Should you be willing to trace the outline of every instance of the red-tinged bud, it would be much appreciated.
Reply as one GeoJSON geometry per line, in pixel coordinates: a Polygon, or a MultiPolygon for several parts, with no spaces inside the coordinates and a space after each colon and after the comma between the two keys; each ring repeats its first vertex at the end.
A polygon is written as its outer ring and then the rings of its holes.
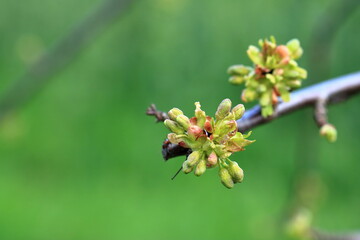
{"type": "Polygon", "coordinates": [[[278,98],[275,91],[273,89],[272,94],[272,105],[274,105],[278,103],[278,98]]]}
{"type": "Polygon", "coordinates": [[[188,132],[188,135],[193,137],[196,138],[201,137],[199,136],[203,135],[203,129],[198,126],[194,125],[191,125],[188,129],[187,134],[188,132]]]}
{"type": "Polygon", "coordinates": [[[216,165],[218,160],[217,156],[215,152],[213,152],[208,156],[207,163],[208,161],[208,166],[210,167],[216,165]]]}
{"type": "Polygon", "coordinates": [[[283,58],[280,62],[281,65],[287,65],[290,61],[291,60],[290,57],[287,57],[283,58]]]}
{"type": "Polygon", "coordinates": [[[281,68],[278,68],[274,70],[274,75],[282,75],[284,72],[285,71],[281,68]]]}
{"type": "Polygon", "coordinates": [[[190,124],[193,125],[197,125],[197,118],[196,117],[192,117],[191,119],[190,117],[190,124]]]}
{"type": "Polygon", "coordinates": [[[275,52],[279,55],[281,59],[283,59],[290,56],[290,53],[288,47],[284,45],[280,45],[276,47],[275,52]]]}
{"type": "Polygon", "coordinates": [[[212,133],[214,131],[212,122],[212,118],[208,116],[207,115],[206,120],[204,124],[204,128],[207,132],[212,133]]]}

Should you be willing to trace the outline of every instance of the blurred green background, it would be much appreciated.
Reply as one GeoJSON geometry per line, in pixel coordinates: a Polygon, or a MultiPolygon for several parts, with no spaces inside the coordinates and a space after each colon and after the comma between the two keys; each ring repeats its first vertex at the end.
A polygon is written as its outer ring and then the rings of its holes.
{"type": "MultiPolygon", "coordinates": [[[[228,97],[235,103],[239,103],[241,88],[227,83],[226,67],[239,63],[251,64],[245,53],[248,44],[256,44],[258,39],[274,35],[280,44],[297,37],[306,51],[299,64],[309,70],[308,85],[360,69],[360,5],[353,1],[331,0],[273,0],[269,1],[203,0],[140,0],[131,2],[114,22],[98,33],[84,49],[63,69],[57,72],[45,86],[25,104],[5,116],[0,126],[0,239],[88,239],[270,239],[284,239],[280,226],[294,200],[294,177],[303,160],[306,168],[311,170],[315,187],[308,195],[316,200],[311,204],[314,216],[314,226],[330,231],[343,231],[360,229],[360,152],[359,95],[330,108],[330,121],[338,128],[339,136],[337,143],[330,144],[318,136],[318,129],[312,121],[312,109],[305,109],[255,129],[252,136],[257,142],[233,157],[245,171],[245,181],[230,191],[222,186],[215,170],[210,170],[200,178],[181,174],[173,181],[169,180],[182,163],[183,156],[164,163],[161,154],[161,144],[168,132],[162,124],[155,124],[154,119],[145,115],[148,104],[155,103],[159,109],[168,110],[175,106],[184,110],[186,114],[192,114],[194,101],[200,101],[205,111],[212,116],[220,100],[228,97]],[[327,47],[324,59],[316,60],[322,47],[327,47]],[[349,3],[354,5],[347,9],[342,6],[349,3]]],[[[55,46],[83,19],[102,4],[100,0],[56,0],[46,1],[34,0],[20,1],[0,0],[0,89],[2,93],[15,81],[43,54],[55,46]]]]}

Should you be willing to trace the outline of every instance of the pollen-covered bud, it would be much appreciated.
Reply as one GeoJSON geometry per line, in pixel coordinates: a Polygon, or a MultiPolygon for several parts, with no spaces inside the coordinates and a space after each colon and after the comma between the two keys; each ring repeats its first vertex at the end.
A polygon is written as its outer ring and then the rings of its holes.
{"type": "Polygon", "coordinates": [[[234,113],[235,120],[240,119],[243,115],[245,111],[245,108],[243,104],[240,104],[236,105],[232,110],[233,115],[234,113]]]}
{"type": "Polygon", "coordinates": [[[184,133],[184,129],[178,124],[176,122],[169,119],[166,119],[164,122],[165,126],[171,131],[174,133],[179,134],[180,134],[184,133]]]}
{"type": "Polygon", "coordinates": [[[215,114],[216,119],[219,120],[220,120],[226,117],[230,112],[232,103],[230,99],[226,98],[228,99],[224,99],[219,105],[217,110],[215,114]]]}
{"type": "Polygon", "coordinates": [[[202,159],[197,165],[195,169],[194,175],[195,174],[197,176],[201,176],[206,170],[206,163],[205,159],[202,159]]]}
{"type": "Polygon", "coordinates": [[[243,170],[239,167],[237,162],[234,161],[230,161],[228,170],[231,176],[233,181],[236,183],[241,183],[243,181],[244,175],[243,170]]]}
{"type": "Polygon", "coordinates": [[[228,68],[227,73],[230,75],[236,75],[243,76],[249,74],[251,72],[251,68],[247,67],[243,65],[233,65],[228,68]]]}
{"type": "Polygon", "coordinates": [[[197,123],[196,123],[199,127],[203,128],[204,126],[204,124],[206,120],[206,116],[205,112],[201,110],[201,106],[199,102],[196,102],[195,104],[196,108],[195,112],[195,116],[197,120],[197,123]]]}
{"type": "Polygon", "coordinates": [[[186,130],[188,129],[190,125],[190,121],[189,118],[182,114],[181,114],[177,116],[176,121],[176,122],[186,130]]]}
{"type": "Polygon", "coordinates": [[[320,130],[320,135],[325,137],[329,142],[335,142],[337,138],[337,131],[335,127],[331,124],[326,124],[322,126],[320,130]]]}
{"type": "Polygon", "coordinates": [[[220,178],[223,185],[228,188],[233,188],[234,184],[234,183],[230,174],[228,170],[227,169],[222,167],[221,169],[220,167],[219,174],[220,178]]]}
{"type": "Polygon", "coordinates": [[[180,109],[176,108],[171,109],[168,113],[168,115],[171,120],[176,121],[177,116],[182,115],[183,115],[183,113],[180,109]]]}
{"type": "Polygon", "coordinates": [[[218,160],[217,156],[215,152],[212,152],[208,157],[207,161],[209,166],[210,167],[216,165],[218,160]]]}

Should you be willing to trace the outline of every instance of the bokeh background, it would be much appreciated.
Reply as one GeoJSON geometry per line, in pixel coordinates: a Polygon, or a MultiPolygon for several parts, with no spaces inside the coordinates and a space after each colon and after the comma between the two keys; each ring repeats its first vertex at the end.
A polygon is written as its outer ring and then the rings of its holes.
{"type": "MultiPolygon", "coordinates": [[[[241,87],[228,85],[226,70],[228,66],[239,63],[250,64],[245,52],[249,44],[257,44],[258,39],[274,35],[281,44],[293,38],[299,38],[306,52],[298,63],[309,70],[309,78],[303,83],[307,85],[360,70],[360,3],[355,0],[273,0],[269,1],[209,0],[128,0],[114,19],[90,36],[85,43],[71,49],[74,53],[65,64],[39,84],[32,78],[28,78],[24,93],[34,84],[36,91],[2,117],[0,125],[0,239],[79,239],[173,239],[286,239],[281,227],[291,209],[301,206],[308,207],[313,214],[313,226],[332,232],[360,230],[360,149],[360,94],[341,104],[330,106],[330,121],[337,126],[339,134],[338,141],[331,145],[318,136],[318,130],[312,119],[312,109],[305,109],[255,129],[252,136],[257,142],[233,157],[245,171],[245,181],[230,191],[222,186],[215,170],[210,170],[202,177],[181,174],[173,181],[169,180],[183,162],[183,156],[164,163],[161,154],[161,144],[168,132],[162,124],[155,124],[154,119],[145,115],[147,106],[155,102],[158,108],[166,111],[175,106],[180,108],[190,115],[194,109],[193,102],[200,101],[205,111],[212,116],[220,100],[228,97],[235,103],[240,103],[241,87]]],[[[49,54],[83,21],[93,14],[105,3],[101,0],[34,0],[20,1],[0,0],[0,91],[2,96],[45,54],[49,54]]],[[[62,57],[55,54],[49,61],[62,57]]],[[[23,97],[21,91],[15,99],[23,97]]]]}

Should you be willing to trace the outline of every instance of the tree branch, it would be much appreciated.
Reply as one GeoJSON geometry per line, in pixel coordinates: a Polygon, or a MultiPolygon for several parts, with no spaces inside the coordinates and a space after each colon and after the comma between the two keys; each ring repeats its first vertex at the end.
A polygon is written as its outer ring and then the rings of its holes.
{"type": "MultiPolygon", "coordinates": [[[[261,109],[258,105],[246,111],[243,117],[237,121],[238,129],[241,132],[245,132],[256,127],[269,122],[273,120],[302,108],[309,107],[314,107],[318,113],[316,118],[318,125],[324,121],[327,121],[325,104],[333,104],[338,103],[347,99],[352,95],[360,92],[360,71],[332,79],[295,91],[291,95],[291,101],[287,102],[280,102],[276,108],[273,115],[271,117],[265,118],[261,116],[261,109]]],[[[178,145],[174,144],[167,144],[163,146],[163,156],[165,160],[181,155],[185,155],[187,151],[178,145]]],[[[166,113],[160,112],[154,108],[151,110],[155,109],[155,113],[149,115],[166,117],[166,113]]],[[[164,121],[166,118],[156,118],[160,121],[164,121]]]]}

